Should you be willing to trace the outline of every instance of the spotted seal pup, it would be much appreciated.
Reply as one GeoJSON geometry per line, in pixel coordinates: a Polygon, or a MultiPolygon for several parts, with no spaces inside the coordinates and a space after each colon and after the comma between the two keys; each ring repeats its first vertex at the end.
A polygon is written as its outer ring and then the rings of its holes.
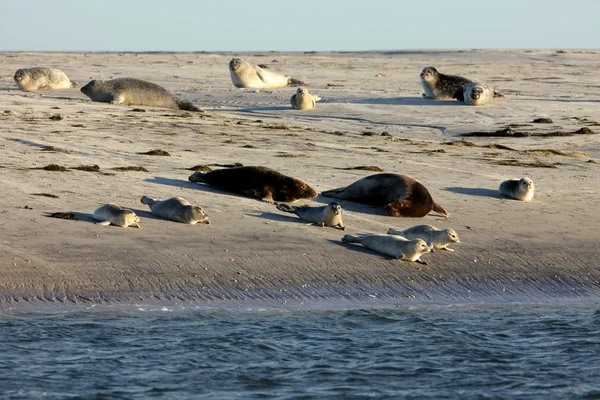
{"type": "Polygon", "coordinates": [[[513,179],[507,180],[503,182],[499,185],[499,194],[504,197],[510,198],[522,201],[529,201],[533,199],[534,193],[534,184],[532,180],[528,177],[524,177],[520,179],[513,179]]]}
{"type": "Polygon", "coordinates": [[[374,251],[399,259],[406,261],[416,262],[421,264],[428,265],[428,263],[420,259],[421,255],[430,252],[430,248],[425,241],[421,239],[409,240],[403,238],[399,236],[379,234],[365,234],[356,236],[348,235],[344,235],[341,240],[344,243],[360,243],[365,247],[374,251]]]}
{"type": "Polygon", "coordinates": [[[94,211],[93,218],[97,221],[98,224],[106,226],[110,225],[114,225],[122,227],[129,227],[140,228],[139,223],[140,219],[132,210],[124,209],[115,204],[109,203],[101,206],[94,211]]]}
{"type": "Polygon", "coordinates": [[[309,110],[315,107],[317,101],[321,100],[320,96],[310,95],[309,90],[303,87],[299,87],[294,95],[291,97],[290,102],[294,109],[303,110],[309,110]]]}
{"type": "Polygon", "coordinates": [[[175,197],[164,200],[158,200],[145,196],[141,197],[141,203],[149,206],[150,209],[153,214],[168,220],[189,224],[195,224],[199,223],[210,224],[209,218],[205,213],[202,208],[196,205],[192,205],[185,199],[181,197],[175,197]]]}
{"type": "Polygon", "coordinates": [[[54,89],[67,89],[78,86],[76,82],[72,82],[64,72],[58,69],[43,67],[19,68],[14,75],[14,79],[19,88],[23,90],[54,89]]]}
{"type": "MultiPolygon", "coordinates": [[[[432,67],[425,67],[422,71],[420,75],[422,86],[424,91],[423,98],[433,100],[437,100],[454,99],[463,95],[466,86],[473,82],[473,81],[464,77],[455,75],[448,75],[438,72],[436,68],[432,67]]],[[[494,90],[494,97],[505,97],[494,90]]]]}
{"type": "Polygon", "coordinates": [[[240,88],[280,88],[292,84],[304,84],[304,82],[295,78],[277,73],[265,70],[258,66],[246,62],[240,58],[232,58],[229,63],[229,67],[231,79],[235,87],[240,88]]]}
{"type": "Polygon", "coordinates": [[[293,206],[286,204],[279,204],[276,206],[278,210],[295,214],[302,219],[312,223],[317,224],[323,227],[327,226],[337,228],[345,231],[346,229],[342,221],[342,207],[336,202],[332,202],[327,205],[314,207],[305,205],[306,206],[293,206]]]}
{"type": "Polygon", "coordinates": [[[456,232],[452,229],[445,229],[441,230],[431,225],[417,225],[404,230],[397,230],[390,228],[387,233],[391,235],[397,235],[405,238],[409,240],[418,239],[424,240],[430,248],[432,252],[437,249],[441,249],[451,251],[455,251],[447,247],[449,245],[453,243],[460,243],[460,240],[456,232]]]}
{"type": "Polygon", "coordinates": [[[499,95],[495,95],[496,93],[492,87],[486,84],[478,82],[471,82],[462,90],[457,91],[454,96],[457,100],[461,101],[468,105],[479,106],[487,104],[492,98],[496,97],[505,96],[499,95]]]}

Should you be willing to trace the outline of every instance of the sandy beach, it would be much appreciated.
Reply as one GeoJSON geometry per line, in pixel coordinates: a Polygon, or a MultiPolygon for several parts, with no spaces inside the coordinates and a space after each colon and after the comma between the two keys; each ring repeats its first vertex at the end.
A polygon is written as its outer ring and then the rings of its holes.
{"type": "MultiPolygon", "coordinates": [[[[561,300],[600,297],[599,192],[600,132],[600,51],[499,50],[343,53],[62,53],[2,52],[0,59],[0,187],[3,193],[0,208],[0,308],[163,302],[215,305],[259,302],[292,307],[329,300],[379,302],[397,305],[561,300]],[[348,233],[385,232],[422,223],[456,230],[461,239],[454,252],[439,251],[422,256],[429,266],[395,260],[340,241],[344,231],[313,226],[256,199],[228,194],[188,181],[192,166],[205,165],[215,168],[235,163],[266,166],[308,182],[317,192],[343,186],[376,172],[355,168],[367,166],[409,175],[423,182],[435,200],[451,214],[447,219],[434,214],[418,219],[392,218],[381,209],[340,200],[348,233]],[[93,102],[78,90],[91,79],[108,79],[129,76],[157,83],[202,108],[203,113],[93,102]],[[294,111],[288,102],[296,87],[258,90],[234,88],[227,66],[233,55],[306,81],[310,92],[323,98],[312,111],[294,111]],[[506,96],[482,107],[470,107],[455,101],[422,100],[419,73],[426,66],[489,83],[506,96]],[[204,208],[212,225],[189,225],[157,219],[139,199],[144,195],[162,199],[179,195],[204,208]],[[16,69],[37,65],[61,69],[80,86],[69,90],[20,91],[12,79],[16,69]],[[94,224],[92,211],[107,201],[134,210],[141,220],[139,229],[94,224]],[[530,176],[536,184],[535,198],[529,203],[498,198],[497,187],[504,179],[530,176]],[[53,212],[72,212],[79,221],[48,218],[53,212]],[[481,133],[501,131],[510,126],[515,135],[487,137],[481,133]],[[63,172],[43,170],[51,163],[67,168],[63,172]],[[160,148],[171,156],[140,154],[160,148]],[[142,171],[114,169],[122,167],[143,167],[142,171]],[[551,123],[533,123],[538,118],[549,118],[551,123]]],[[[331,199],[321,196],[299,204],[326,205],[331,199]]]]}

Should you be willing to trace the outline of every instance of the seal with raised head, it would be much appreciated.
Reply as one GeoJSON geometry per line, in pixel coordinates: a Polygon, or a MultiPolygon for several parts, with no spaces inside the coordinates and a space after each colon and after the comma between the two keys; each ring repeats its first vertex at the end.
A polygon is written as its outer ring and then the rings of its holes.
{"type": "Polygon", "coordinates": [[[140,228],[139,223],[140,219],[132,210],[124,209],[115,204],[109,203],[101,206],[94,211],[93,218],[97,221],[98,224],[106,226],[110,225],[114,225],[122,227],[126,227],[131,226],[131,227],[140,228]]]}
{"type": "Polygon", "coordinates": [[[529,201],[533,198],[534,194],[534,183],[529,177],[524,177],[520,179],[513,179],[507,180],[503,182],[499,185],[499,193],[501,196],[511,198],[516,200],[525,201],[529,201]]]}
{"type": "Polygon", "coordinates": [[[317,196],[317,192],[305,182],[299,179],[287,176],[270,168],[261,166],[244,166],[242,167],[219,169],[204,173],[200,172],[195,172],[189,177],[189,181],[199,183],[204,183],[217,189],[250,197],[260,199],[266,202],[272,203],[277,202],[292,202],[302,199],[311,199],[317,196]]]}
{"type": "Polygon", "coordinates": [[[325,206],[317,206],[315,207],[306,205],[304,206],[294,206],[286,204],[279,204],[275,207],[282,211],[296,214],[297,216],[306,221],[319,225],[323,227],[327,226],[341,229],[345,231],[346,229],[342,221],[342,207],[336,202],[331,202],[325,206]]]}
{"type": "Polygon", "coordinates": [[[424,240],[428,245],[433,253],[436,249],[441,249],[451,251],[455,251],[447,247],[449,245],[453,243],[460,243],[460,240],[456,232],[450,228],[441,230],[431,225],[417,225],[404,230],[397,230],[390,228],[387,233],[391,235],[397,235],[405,238],[409,240],[420,239],[424,240]]]}
{"type": "Polygon", "coordinates": [[[177,98],[168,90],[156,84],[135,78],[119,78],[106,81],[100,80],[92,80],[79,90],[94,101],[116,104],[137,105],[185,110],[192,111],[200,111],[200,109],[189,102],[177,98]]]}
{"type": "MultiPolygon", "coordinates": [[[[448,75],[438,72],[436,68],[432,67],[427,67],[422,70],[420,75],[422,86],[425,93],[421,96],[426,99],[435,100],[454,99],[462,96],[466,86],[473,82],[472,80],[461,76],[453,75],[448,75]]],[[[505,97],[494,90],[493,97],[505,97]]]]}
{"type": "Polygon", "coordinates": [[[433,211],[445,216],[449,215],[447,211],[435,203],[425,186],[420,182],[411,176],[393,173],[382,173],[365,177],[347,186],[322,192],[323,196],[336,198],[376,206],[383,206],[393,217],[423,217],[433,211]]]}
{"type": "Polygon", "coordinates": [[[149,206],[151,211],[153,214],[168,220],[189,224],[194,224],[201,223],[210,224],[209,218],[200,206],[195,205],[191,205],[188,201],[181,197],[175,197],[164,200],[158,200],[145,196],[141,197],[141,203],[149,206]]]}
{"type": "Polygon", "coordinates": [[[455,93],[454,97],[458,100],[463,102],[468,105],[478,106],[487,104],[492,98],[497,97],[505,97],[499,94],[489,85],[478,82],[470,82],[464,89],[460,89],[455,93]]]}
{"type": "Polygon", "coordinates": [[[240,58],[232,58],[229,63],[229,67],[231,79],[235,87],[242,88],[278,88],[293,84],[304,84],[304,82],[295,78],[277,73],[265,70],[258,66],[246,62],[240,58]]]}
{"type": "Polygon", "coordinates": [[[291,97],[290,102],[294,109],[303,110],[309,110],[315,107],[317,101],[321,100],[320,96],[315,96],[310,94],[308,89],[304,88],[305,87],[301,87],[297,89],[295,94],[291,97]]]}
{"type": "Polygon", "coordinates": [[[363,234],[355,236],[349,235],[344,235],[341,240],[344,243],[360,243],[365,247],[374,251],[399,259],[406,261],[416,262],[421,264],[428,265],[428,263],[420,259],[421,255],[430,252],[430,248],[423,239],[408,240],[399,236],[379,234],[363,234]]]}
{"type": "Polygon", "coordinates": [[[54,89],[68,89],[76,86],[77,82],[72,82],[64,72],[58,69],[43,67],[19,68],[14,75],[14,79],[19,88],[23,90],[54,89]]]}

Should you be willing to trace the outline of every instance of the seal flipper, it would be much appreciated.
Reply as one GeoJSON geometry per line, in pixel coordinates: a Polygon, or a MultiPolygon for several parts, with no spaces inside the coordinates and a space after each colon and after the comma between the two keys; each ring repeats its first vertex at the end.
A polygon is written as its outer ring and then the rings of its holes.
{"type": "Polygon", "coordinates": [[[182,110],[191,111],[202,111],[197,107],[191,103],[192,102],[176,99],[176,103],[178,107],[178,109],[182,110]]]}
{"type": "Polygon", "coordinates": [[[322,196],[335,198],[344,199],[342,196],[341,198],[341,196],[345,189],[345,187],[341,187],[341,188],[332,189],[327,191],[321,192],[321,194],[322,196]]]}
{"type": "Polygon", "coordinates": [[[434,211],[446,217],[450,216],[449,215],[449,213],[444,209],[440,206],[435,203],[434,204],[433,211],[434,211]]]}
{"type": "Polygon", "coordinates": [[[464,102],[464,89],[462,88],[460,89],[459,89],[453,94],[453,98],[459,101],[464,102]]]}
{"type": "Polygon", "coordinates": [[[415,262],[416,262],[423,265],[427,265],[429,264],[425,261],[418,259],[416,259],[415,262]]]}
{"type": "Polygon", "coordinates": [[[288,77],[288,84],[291,85],[304,85],[305,83],[305,82],[298,79],[292,77],[288,77]]]}
{"type": "Polygon", "coordinates": [[[344,243],[359,243],[361,242],[360,238],[347,234],[348,235],[344,235],[341,240],[344,243]]]}
{"type": "Polygon", "coordinates": [[[278,210],[290,213],[295,213],[296,211],[296,206],[294,206],[287,204],[277,204],[276,207],[278,210]]]}

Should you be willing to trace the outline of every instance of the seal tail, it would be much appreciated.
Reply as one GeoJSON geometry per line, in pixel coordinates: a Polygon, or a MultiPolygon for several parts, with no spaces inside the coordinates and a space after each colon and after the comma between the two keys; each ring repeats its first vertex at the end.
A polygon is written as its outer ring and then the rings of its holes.
{"type": "Polygon", "coordinates": [[[291,85],[304,85],[305,83],[305,82],[298,79],[292,77],[288,77],[288,84],[291,85]]]}
{"type": "Polygon", "coordinates": [[[435,203],[434,204],[433,211],[437,212],[438,213],[447,217],[449,216],[449,213],[444,209],[440,206],[435,203]]]}
{"type": "Polygon", "coordinates": [[[354,236],[347,234],[348,235],[344,235],[341,240],[344,243],[361,243],[361,241],[359,237],[358,236],[354,236]]]}
{"type": "Polygon", "coordinates": [[[203,183],[205,182],[203,178],[203,176],[206,174],[201,172],[197,171],[199,172],[194,172],[193,174],[189,176],[188,180],[191,182],[199,183],[203,183]]]}
{"type": "Polygon", "coordinates": [[[398,231],[392,228],[389,228],[387,232],[388,235],[399,235],[400,231],[398,231]]]}
{"type": "Polygon", "coordinates": [[[142,204],[149,205],[153,202],[154,202],[154,199],[150,198],[146,196],[142,196],[141,201],[142,204]]]}
{"type": "Polygon", "coordinates": [[[290,213],[295,213],[296,209],[296,207],[291,205],[285,204],[277,204],[276,207],[278,210],[290,213]]]}
{"type": "Polygon", "coordinates": [[[177,105],[180,110],[195,111],[203,111],[201,110],[190,102],[189,101],[179,100],[180,99],[176,100],[177,105]]]}

